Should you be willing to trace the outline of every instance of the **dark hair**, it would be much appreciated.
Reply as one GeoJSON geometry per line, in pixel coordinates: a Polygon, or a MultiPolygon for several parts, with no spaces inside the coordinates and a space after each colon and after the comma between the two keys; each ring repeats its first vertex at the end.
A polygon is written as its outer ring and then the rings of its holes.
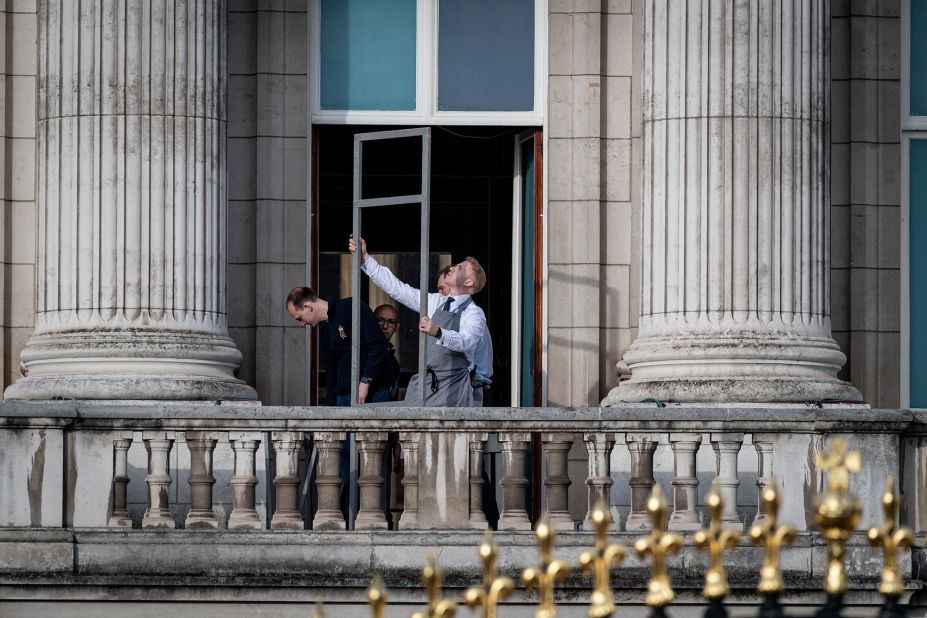
{"type": "Polygon", "coordinates": [[[374,309],[374,315],[382,309],[390,309],[396,313],[398,320],[399,313],[396,307],[392,305],[387,303],[388,304],[382,304],[378,306],[374,309]]]}
{"type": "Polygon", "coordinates": [[[318,301],[319,297],[313,289],[308,287],[294,287],[289,293],[287,297],[287,305],[292,303],[296,309],[301,309],[306,302],[312,303],[318,301]]]}

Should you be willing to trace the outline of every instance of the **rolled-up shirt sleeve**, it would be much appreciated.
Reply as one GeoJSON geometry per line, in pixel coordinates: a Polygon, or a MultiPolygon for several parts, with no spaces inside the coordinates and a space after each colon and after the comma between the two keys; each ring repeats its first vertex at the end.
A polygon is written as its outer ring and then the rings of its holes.
{"type": "Polygon", "coordinates": [[[471,304],[461,313],[459,331],[442,329],[441,336],[437,341],[438,344],[450,350],[465,353],[472,360],[474,350],[486,331],[486,321],[484,311],[475,304],[471,304]]]}

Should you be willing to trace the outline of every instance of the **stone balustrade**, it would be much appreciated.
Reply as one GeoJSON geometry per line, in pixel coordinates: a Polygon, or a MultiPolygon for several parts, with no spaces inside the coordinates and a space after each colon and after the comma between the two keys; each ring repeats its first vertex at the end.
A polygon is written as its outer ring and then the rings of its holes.
{"type": "MultiPolygon", "coordinates": [[[[0,476],[8,490],[0,493],[0,526],[151,528],[369,530],[433,528],[530,530],[538,503],[558,529],[590,528],[581,520],[600,501],[611,506],[619,531],[646,531],[650,525],[643,508],[651,486],[657,481],[674,500],[669,528],[686,532],[701,527],[700,499],[714,482],[725,499],[725,525],[742,529],[765,517],[756,495],[775,477],[784,491],[782,518],[804,531],[813,528],[806,506],[822,484],[813,459],[827,438],[840,435],[862,452],[866,467],[858,481],[866,512],[860,528],[876,523],[881,513],[877,500],[886,475],[903,469],[901,442],[921,430],[917,414],[842,406],[830,408],[718,408],[631,406],[622,408],[548,409],[467,409],[363,408],[362,413],[342,408],[283,408],[237,405],[228,406],[7,403],[0,414],[0,476]],[[384,461],[389,445],[390,457],[403,457],[403,512],[392,522],[384,494],[393,466],[384,461]],[[494,433],[499,441],[498,479],[488,478],[484,464],[487,439],[494,433]],[[345,482],[349,456],[356,457],[356,504],[349,510],[345,482]],[[588,465],[583,475],[569,469],[569,449],[585,448],[588,465]],[[498,505],[485,504],[484,485],[497,481],[502,490],[498,505]],[[583,494],[569,487],[586,485],[583,504],[570,503],[583,494]],[[346,452],[346,437],[353,433],[357,450],[346,452]],[[498,520],[486,516],[497,505],[498,520]]],[[[924,515],[911,511],[912,522],[924,521],[924,515]]],[[[907,456],[920,457],[912,447],[907,456]]]]}

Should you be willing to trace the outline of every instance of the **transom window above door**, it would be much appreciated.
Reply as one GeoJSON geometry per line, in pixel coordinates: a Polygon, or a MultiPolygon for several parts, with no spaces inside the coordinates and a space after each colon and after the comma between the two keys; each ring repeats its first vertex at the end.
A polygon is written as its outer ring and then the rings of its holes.
{"type": "Polygon", "coordinates": [[[310,24],[311,85],[309,91],[313,124],[504,124],[539,125],[543,123],[543,91],[546,51],[546,0],[313,0],[310,24]]]}

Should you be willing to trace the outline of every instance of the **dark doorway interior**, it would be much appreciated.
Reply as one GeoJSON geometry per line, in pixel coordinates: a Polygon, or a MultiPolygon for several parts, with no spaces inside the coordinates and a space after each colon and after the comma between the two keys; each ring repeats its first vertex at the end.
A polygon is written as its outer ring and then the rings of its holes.
{"type": "MultiPolygon", "coordinates": [[[[514,137],[524,128],[508,127],[432,127],[432,153],[430,246],[433,257],[428,289],[435,291],[434,281],[439,264],[459,261],[471,254],[479,260],[487,272],[488,286],[473,299],[486,313],[494,348],[493,405],[509,405],[511,398],[511,366],[512,240],[514,137]]],[[[348,234],[352,228],[353,134],[387,129],[391,127],[345,126],[318,126],[316,132],[318,211],[318,284],[322,294],[336,294],[350,279],[343,266],[348,234]]],[[[365,209],[362,233],[372,254],[395,254],[394,268],[398,276],[412,285],[418,285],[419,267],[420,210],[417,205],[365,209]]],[[[367,143],[363,163],[363,194],[364,198],[419,193],[421,178],[421,150],[418,138],[367,143]]],[[[417,314],[404,308],[400,312],[401,330],[400,361],[406,380],[417,367],[417,314]]],[[[366,301],[366,284],[362,284],[366,301]]]]}

